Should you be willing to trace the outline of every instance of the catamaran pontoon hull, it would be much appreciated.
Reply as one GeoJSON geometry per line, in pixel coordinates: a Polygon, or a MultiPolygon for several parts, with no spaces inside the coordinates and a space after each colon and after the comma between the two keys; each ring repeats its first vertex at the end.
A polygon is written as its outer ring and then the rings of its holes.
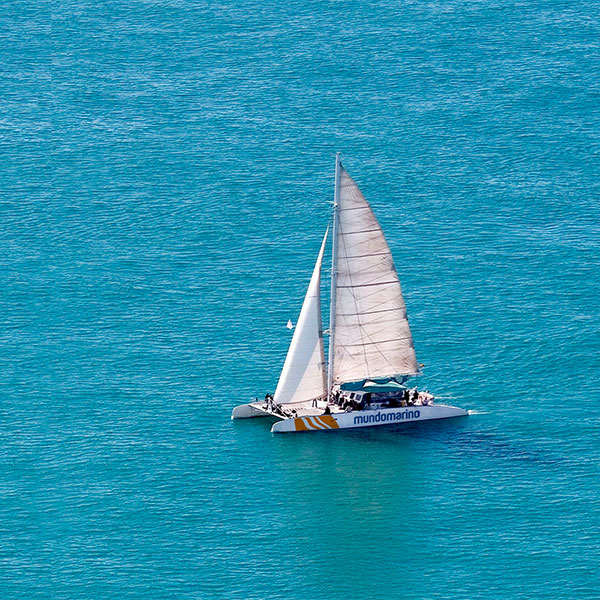
{"type": "Polygon", "coordinates": [[[328,430],[376,426],[457,417],[468,415],[467,411],[457,407],[442,405],[432,406],[415,406],[367,411],[346,412],[329,415],[307,416],[281,420],[273,425],[271,431],[275,433],[328,430]]]}
{"type": "MultiPolygon", "coordinates": [[[[395,408],[384,408],[377,410],[371,410],[344,412],[338,412],[331,414],[314,414],[282,419],[273,425],[271,431],[275,433],[282,433],[342,429],[406,423],[419,421],[443,419],[465,416],[469,413],[465,410],[457,407],[446,405],[438,405],[426,406],[411,406],[395,408]]],[[[232,414],[232,419],[272,416],[281,419],[278,415],[257,404],[247,404],[236,407],[232,414]]]]}

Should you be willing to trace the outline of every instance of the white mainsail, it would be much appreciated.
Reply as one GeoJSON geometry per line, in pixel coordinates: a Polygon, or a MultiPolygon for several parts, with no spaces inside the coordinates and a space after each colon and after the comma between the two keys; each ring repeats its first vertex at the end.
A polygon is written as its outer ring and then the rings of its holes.
{"type": "Polygon", "coordinates": [[[311,400],[326,393],[325,366],[320,297],[320,274],[324,251],[328,233],[326,231],[320,250],[286,358],[274,396],[274,403],[281,404],[311,400]]]}
{"type": "Polygon", "coordinates": [[[338,217],[336,236],[335,293],[335,307],[333,339],[333,384],[398,375],[413,375],[419,372],[400,284],[390,251],[381,228],[372,210],[357,186],[340,164],[339,166],[338,217]]]}

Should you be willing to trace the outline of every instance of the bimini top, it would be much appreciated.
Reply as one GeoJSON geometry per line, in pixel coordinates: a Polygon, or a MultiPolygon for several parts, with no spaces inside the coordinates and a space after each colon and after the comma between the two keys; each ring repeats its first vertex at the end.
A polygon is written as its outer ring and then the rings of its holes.
{"type": "Polygon", "coordinates": [[[406,389],[406,386],[401,384],[404,382],[405,378],[401,378],[401,382],[394,378],[382,378],[380,379],[367,379],[359,381],[341,384],[340,389],[347,391],[383,392],[389,392],[400,391],[406,389]]]}

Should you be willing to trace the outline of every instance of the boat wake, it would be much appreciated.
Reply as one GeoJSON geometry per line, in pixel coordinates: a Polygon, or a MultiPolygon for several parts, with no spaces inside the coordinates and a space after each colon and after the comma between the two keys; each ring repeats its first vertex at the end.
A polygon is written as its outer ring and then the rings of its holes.
{"type": "Polygon", "coordinates": [[[476,415],[489,414],[489,411],[471,410],[469,410],[467,411],[469,415],[476,415]]]}

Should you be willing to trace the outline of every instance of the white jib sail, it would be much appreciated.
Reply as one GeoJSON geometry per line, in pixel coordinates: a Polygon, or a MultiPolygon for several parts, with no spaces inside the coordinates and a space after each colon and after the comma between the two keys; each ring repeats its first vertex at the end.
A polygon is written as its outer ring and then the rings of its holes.
{"type": "Polygon", "coordinates": [[[305,401],[324,395],[326,391],[325,366],[320,297],[320,274],[327,235],[326,231],[320,250],[286,358],[274,396],[274,403],[288,403],[305,401]]]}
{"type": "Polygon", "coordinates": [[[369,205],[355,183],[340,165],[339,218],[337,233],[336,290],[333,369],[333,383],[339,383],[402,374],[417,374],[418,367],[400,284],[390,251],[380,226],[369,205]]]}

